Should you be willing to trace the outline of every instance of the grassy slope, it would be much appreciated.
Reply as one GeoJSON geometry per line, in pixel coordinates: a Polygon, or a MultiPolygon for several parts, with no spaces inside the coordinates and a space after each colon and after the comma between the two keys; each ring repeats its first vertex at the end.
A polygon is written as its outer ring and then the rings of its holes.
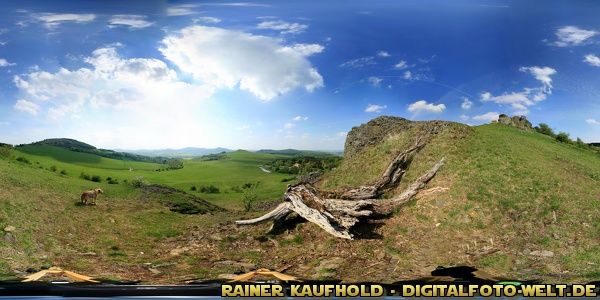
{"type": "MultiPolygon", "coordinates": [[[[232,191],[231,187],[242,186],[247,183],[261,182],[257,191],[259,195],[259,201],[267,201],[274,200],[282,196],[286,184],[280,180],[291,177],[291,175],[284,174],[271,174],[261,171],[260,166],[267,162],[283,157],[278,155],[256,153],[240,150],[226,154],[231,158],[219,161],[208,161],[202,162],[186,161],[183,169],[172,171],[155,172],[159,169],[163,169],[167,167],[159,164],[111,159],[85,153],[75,152],[52,146],[27,145],[14,152],[16,157],[22,156],[30,160],[33,165],[45,169],[55,166],[58,172],[65,170],[69,176],[78,178],[81,173],[100,176],[104,182],[107,177],[116,178],[120,184],[125,180],[129,181],[140,176],[152,183],[168,185],[182,190],[191,193],[190,189],[194,184],[196,187],[214,185],[221,191],[217,194],[206,194],[196,193],[197,196],[210,201],[218,205],[226,205],[241,206],[242,193],[232,191]]],[[[88,181],[88,189],[94,188],[96,183],[88,181]]]]}
{"type": "MultiPolygon", "coordinates": [[[[551,281],[572,278],[600,279],[600,273],[600,221],[598,217],[600,201],[600,156],[590,151],[557,142],[551,138],[531,131],[527,132],[499,124],[491,124],[472,128],[473,132],[467,138],[457,139],[466,129],[457,126],[439,135],[417,154],[397,193],[444,156],[447,163],[429,185],[430,191],[422,193],[388,221],[383,233],[386,250],[400,257],[400,264],[411,269],[421,265],[470,264],[482,267],[497,275],[520,276],[547,276],[551,281]],[[546,258],[530,254],[542,250],[551,251],[555,256],[546,258]]],[[[363,152],[357,160],[347,162],[322,184],[329,189],[364,182],[379,175],[392,155],[412,142],[407,133],[395,137],[381,145],[363,152]]]]}
{"type": "MultiPolygon", "coordinates": [[[[212,278],[235,269],[213,266],[214,261],[227,260],[254,262],[259,267],[282,269],[293,275],[335,277],[358,282],[366,272],[372,280],[387,282],[425,275],[438,265],[465,264],[477,266],[492,274],[524,279],[543,278],[547,282],[583,282],[600,279],[600,222],[597,217],[600,171],[600,156],[569,145],[561,144],[546,136],[501,125],[470,127],[456,125],[433,138],[415,157],[398,192],[445,155],[446,164],[423,192],[388,219],[372,221],[356,228],[357,241],[335,239],[311,223],[300,223],[275,236],[265,235],[269,224],[240,228],[229,224],[233,220],[257,216],[265,212],[244,213],[236,201],[221,201],[232,210],[222,213],[189,216],[172,213],[150,196],[123,184],[116,185],[98,184],[76,178],[86,166],[30,157],[46,168],[56,163],[58,169],[73,168],[66,176],[14,161],[0,158],[0,229],[8,225],[15,226],[16,242],[0,241],[0,266],[1,272],[10,275],[12,271],[52,264],[87,274],[172,283],[183,278],[212,278]],[[97,206],[78,206],[77,195],[91,185],[106,189],[97,206]],[[154,275],[142,267],[145,263],[174,265],[161,269],[162,275],[154,275]],[[343,261],[335,267],[320,264],[338,256],[343,261]],[[552,251],[553,257],[534,256],[531,251],[552,251]]],[[[258,166],[273,156],[258,156],[245,152],[235,152],[228,161],[187,163],[183,170],[164,172],[145,171],[140,167],[132,171],[89,168],[90,174],[100,173],[121,180],[142,174],[152,183],[165,183],[186,190],[193,184],[214,184],[220,188],[260,180],[262,188],[268,186],[263,176],[287,176],[263,173],[258,166]]],[[[408,132],[364,152],[329,175],[321,186],[328,189],[365,182],[379,175],[391,157],[414,142],[408,132]]],[[[277,198],[282,194],[285,184],[274,179],[270,189],[277,198]]],[[[228,199],[241,194],[231,193],[212,196],[228,199]]]]}

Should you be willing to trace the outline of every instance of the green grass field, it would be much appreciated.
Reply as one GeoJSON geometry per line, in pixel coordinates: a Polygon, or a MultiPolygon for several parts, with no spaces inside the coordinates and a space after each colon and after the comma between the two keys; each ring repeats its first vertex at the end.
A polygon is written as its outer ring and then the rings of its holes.
{"type": "MultiPolygon", "coordinates": [[[[269,224],[239,228],[230,224],[233,220],[257,217],[266,212],[257,210],[246,212],[242,204],[243,193],[231,189],[245,184],[260,182],[258,189],[259,201],[277,200],[283,195],[289,174],[272,174],[261,171],[260,166],[282,156],[242,151],[228,153],[229,159],[203,162],[185,161],[183,169],[157,172],[164,165],[108,159],[53,147],[24,146],[12,151],[12,158],[0,157],[0,229],[15,228],[1,231],[0,248],[0,278],[11,278],[16,270],[53,265],[87,274],[108,277],[141,278],[158,282],[173,282],[189,277],[214,278],[223,273],[231,273],[235,269],[213,266],[214,261],[231,260],[257,263],[258,267],[288,268],[292,274],[305,276],[323,260],[340,257],[345,261],[334,270],[337,278],[360,280],[366,269],[374,280],[389,282],[421,274],[414,270],[434,269],[438,265],[472,265],[498,276],[529,279],[540,278],[548,282],[585,282],[600,279],[600,197],[600,157],[597,153],[564,143],[532,131],[522,131],[513,127],[496,124],[473,127],[455,124],[428,139],[426,145],[415,156],[399,187],[385,196],[390,197],[400,192],[414,180],[445,156],[446,162],[426,188],[389,218],[358,225],[355,229],[359,240],[349,241],[333,238],[312,223],[298,223],[279,235],[267,235],[269,224]],[[172,212],[164,203],[167,196],[149,193],[125,183],[141,176],[152,184],[169,185],[223,207],[228,211],[189,215],[172,212]],[[80,191],[99,187],[105,190],[97,206],[79,204],[80,191]],[[216,186],[221,193],[207,194],[189,190],[193,186],[216,186]],[[154,275],[143,267],[147,265],[171,265],[160,275],[154,275]],[[102,177],[100,183],[79,178],[81,172],[102,177]],[[106,177],[116,178],[119,184],[108,184],[106,177]],[[176,249],[184,254],[171,254],[176,249]]],[[[411,130],[393,137],[381,144],[367,149],[325,176],[318,187],[327,190],[364,183],[380,175],[392,157],[412,144],[422,128],[416,126],[411,130]]]]}
{"type": "MultiPolygon", "coordinates": [[[[514,276],[520,276],[515,272],[534,264],[540,274],[552,274],[558,278],[566,274],[598,279],[600,267],[596,263],[600,258],[600,217],[600,155],[573,145],[561,143],[548,136],[499,124],[489,124],[470,128],[458,125],[436,136],[417,154],[401,185],[393,194],[399,193],[444,156],[447,162],[429,185],[435,193],[420,195],[400,212],[402,221],[383,238],[389,251],[400,253],[408,262],[426,256],[437,257],[431,263],[451,260],[483,266],[514,276]],[[553,258],[541,258],[527,253],[544,250],[554,253],[553,258]],[[410,239],[415,247],[408,247],[405,241],[410,239]],[[410,236],[394,234],[411,231],[410,236]]],[[[411,132],[406,132],[368,150],[351,162],[346,162],[323,182],[322,187],[329,189],[366,182],[382,172],[394,154],[414,143],[411,132]]]]}
{"type": "MultiPolygon", "coordinates": [[[[200,162],[196,161],[186,160],[183,169],[166,171],[165,166],[160,164],[112,159],[85,153],[75,152],[52,146],[27,145],[16,149],[14,156],[27,158],[33,166],[43,169],[56,168],[56,173],[66,170],[66,176],[78,178],[81,173],[100,176],[102,182],[106,183],[106,178],[116,179],[118,183],[130,182],[137,177],[142,177],[152,184],[168,185],[187,192],[195,194],[199,197],[222,205],[235,207],[241,205],[242,193],[234,187],[241,187],[248,183],[260,183],[257,189],[258,201],[267,201],[276,200],[281,197],[287,183],[281,181],[285,178],[289,178],[290,174],[267,173],[258,168],[265,163],[285,156],[269,154],[256,153],[240,150],[227,154],[230,158],[225,160],[200,162]],[[191,191],[191,187],[210,186],[218,187],[220,193],[202,193],[191,191]],[[156,171],[160,169],[165,171],[156,171]]],[[[107,192],[111,191],[116,185],[104,185],[107,192]]],[[[91,190],[97,183],[88,181],[91,190]]]]}

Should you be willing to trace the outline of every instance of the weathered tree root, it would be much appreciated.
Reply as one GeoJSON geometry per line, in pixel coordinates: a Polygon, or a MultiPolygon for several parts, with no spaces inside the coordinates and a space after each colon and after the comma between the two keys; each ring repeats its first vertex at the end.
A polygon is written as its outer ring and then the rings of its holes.
{"type": "Polygon", "coordinates": [[[315,189],[305,185],[289,185],[284,196],[284,202],[268,213],[258,218],[247,220],[241,220],[234,222],[239,225],[251,225],[263,223],[269,221],[273,221],[272,232],[281,227],[290,213],[295,212],[305,219],[316,224],[329,233],[337,237],[348,239],[353,239],[353,235],[348,230],[362,218],[389,215],[397,207],[407,202],[423,188],[428,181],[432,179],[444,162],[444,157],[431,169],[419,177],[404,191],[399,195],[390,199],[374,199],[387,190],[396,186],[405,172],[405,166],[409,159],[409,154],[418,149],[419,138],[414,146],[396,156],[388,166],[382,176],[368,184],[347,191],[342,194],[342,199],[321,199],[315,189]]]}

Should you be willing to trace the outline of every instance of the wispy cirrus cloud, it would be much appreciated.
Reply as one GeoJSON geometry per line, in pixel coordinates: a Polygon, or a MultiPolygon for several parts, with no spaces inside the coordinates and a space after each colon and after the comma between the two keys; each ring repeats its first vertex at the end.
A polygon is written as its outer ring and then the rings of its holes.
{"type": "Polygon", "coordinates": [[[598,31],[581,29],[575,26],[565,26],[558,29],[555,33],[557,40],[548,44],[561,47],[578,46],[583,45],[590,43],[590,39],[599,33],[598,31]]]}
{"type": "Polygon", "coordinates": [[[173,5],[168,7],[167,10],[167,16],[182,16],[191,15],[196,13],[195,9],[200,5],[196,4],[182,4],[180,5],[173,5]]]}
{"type": "Polygon", "coordinates": [[[213,24],[220,23],[221,21],[221,19],[214,17],[199,17],[192,20],[196,23],[198,22],[202,23],[213,24]]]}
{"type": "Polygon", "coordinates": [[[54,29],[63,23],[68,22],[83,23],[87,23],[95,20],[96,16],[95,14],[68,14],[46,13],[37,13],[32,15],[33,19],[37,21],[37,22],[41,22],[43,26],[49,29],[54,29]]]}
{"type": "Polygon", "coordinates": [[[282,20],[274,20],[272,21],[264,21],[258,24],[256,28],[262,29],[266,29],[279,31],[281,35],[290,34],[299,34],[305,31],[308,27],[308,25],[297,23],[292,23],[286,22],[282,20]]]}
{"type": "Polygon", "coordinates": [[[380,112],[388,107],[386,106],[388,105],[381,105],[369,104],[365,110],[365,112],[370,113],[376,112],[380,112]]]}
{"type": "Polygon", "coordinates": [[[125,26],[130,28],[131,30],[142,29],[153,25],[155,23],[146,21],[147,16],[141,15],[115,15],[110,18],[108,22],[110,28],[121,26],[125,26]]]}
{"type": "Polygon", "coordinates": [[[431,103],[428,103],[424,100],[420,100],[413,103],[408,106],[408,111],[412,112],[421,111],[426,111],[438,113],[443,111],[447,107],[443,104],[441,104],[435,105],[431,103]]]}
{"type": "Polygon", "coordinates": [[[366,56],[368,57],[363,57],[347,61],[341,64],[340,67],[358,69],[368,66],[377,64],[375,61],[374,57],[370,56],[366,56]]]}

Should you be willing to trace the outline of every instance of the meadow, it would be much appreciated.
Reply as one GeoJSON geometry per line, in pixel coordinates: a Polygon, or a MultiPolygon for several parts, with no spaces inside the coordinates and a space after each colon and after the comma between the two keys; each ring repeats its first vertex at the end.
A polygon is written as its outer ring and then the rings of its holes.
{"type": "MultiPolygon", "coordinates": [[[[12,150],[10,157],[0,156],[0,227],[3,236],[0,240],[0,278],[10,278],[30,267],[58,266],[92,276],[142,280],[158,283],[175,283],[188,278],[212,278],[246,269],[220,263],[227,261],[279,270],[296,276],[318,278],[342,278],[347,281],[360,281],[366,272],[375,281],[387,282],[424,276],[437,266],[464,265],[475,266],[491,274],[507,278],[542,279],[547,283],[582,283],[600,279],[600,222],[598,218],[600,203],[600,154],[538,133],[500,124],[491,124],[473,127],[453,123],[441,132],[428,138],[426,144],[414,157],[399,187],[383,197],[390,197],[400,192],[442,157],[446,157],[446,163],[422,192],[388,218],[361,223],[354,230],[357,240],[349,241],[332,237],[317,226],[294,217],[283,233],[268,234],[270,223],[247,227],[233,225],[233,220],[254,218],[267,212],[262,207],[246,211],[242,202],[244,185],[260,182],[257,188],[258,202],[278,200],[284,193],[290,174],[265,173],[259,167],[286,155],[238,151],[227,153],[229,159],[208,161],[185,160],[183,169],[164,171],[165,165],[109,159],[53,147],[23,146],[12,150]],[[131,183],[140,176],[150,183],[171,186],[225,208],[202,214],[182,214],[171,211],[164,201],[167,196],[134,187],[131,183]],[[96,206],[79,204],[80,191],[99,187],[104,190],[96,206]],[[213,185],[220,193],[199,193],[199,187],[213,185]],[[100,183],[79,178],[81,173],[100,176],[100,183]],[[108,176],[119,183],[110,185],[108,176]]],[[[330,191],[367,182],[380,174],[392,157],[412,144],[422,128],[416,126],[411,130],[392,136],[381,144],[368,148],[323,176],[316,188],[330,191]]]]}
{"type": "MultiPolygon", "coordinates": [[[[205,161],[184,160],[184,168],[175,170],[166,170],[165,165],[160,164],[107,158],[85,153],[70,151],[56,146],[46,146],[28,145],[16,148],[14,156],[19,157],[24,157],[32,164],[42,169],[55,169],[59,173],[64,170],[67,176],[79,178],[81,174],[96,175],[102,179],[101,183],[107,183],[106,177],[121,184],[130,183],[136,178],[141,177],[151,184],[167,185],[187,192],[195,194],[199,197],[217,204],[232,207],[240,207],[243,194],[243,185],[248,184],[254,184],[259,183],[256,192],[258,196],[258,202],[276,200],[282,196],[287,184],[281,180],[290,178],[290,174],[268,173],[260,169],[263,164],[288,156],[258,153],[241,150],[227,153],[228,159],[221,160],[205,161]],[[198,193],[200,186],[212,186],[218,188],[219,193],[198,193]],[[196,191],[191,190],[192,186],[196,186],[196,191]]],[[[108,193],[118,184],[103,185],[108,193]]],[[[90,190],[97,183],[89,182],[90,190]]]]}

